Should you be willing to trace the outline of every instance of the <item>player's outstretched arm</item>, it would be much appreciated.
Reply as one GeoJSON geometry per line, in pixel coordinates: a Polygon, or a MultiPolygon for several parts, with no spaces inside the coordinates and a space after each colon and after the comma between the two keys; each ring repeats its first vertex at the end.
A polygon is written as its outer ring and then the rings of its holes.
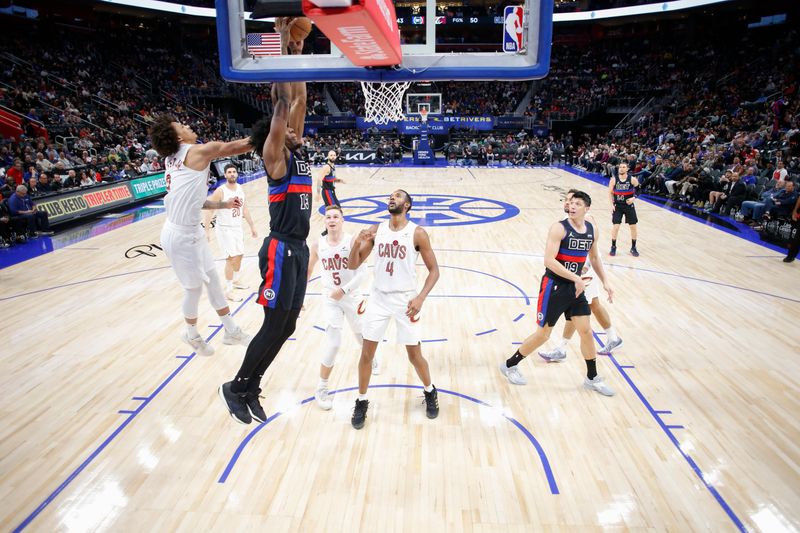
{"type": "Polygon", "coordinates": [[[203,169],[209,165],[215,159],[248,153],[253,149],[250,138],[245,138],[227,142],[214,141],[203,144],[192,146],[187,153],[185,161],[186,166],[191,169],[203,169]]]}
{"type": "Polygon", "coordinates": [[[374,240],[377,233],[378,225],[374,225],[369,228],[360,231],[356,238],[351,250],[348,260],[348,270],[355,270],[368,258],[374,246],[374,240]]]}
{"type": "Polygon", "coordinates": [[[207,211],[203,216],[204,220],[203,221],[204,228],[206,235],[207,240],[211,241],[210,240],[211,222],[213,218],[214,214],[212,208],[206,208],[205,203],[214,204],[221,202],[222,198],[222,190],[219,186],[208,198],[204,204],[203,209],[207,211]]]}
{"type": "Polygon", "coordinates": [[[406,315],[410,317],[416,316],[420,311],[425,299],[435,285],[440,276],[438,263],[430,242],[429,236],[425,230],[418,225],[415,230],[414,241],[415,248],[418,250],[428,271],[428,275],[421,291],[411,300],[408,303],[406,315]]]}
{"type": "Polygon", "coordinates": [[[242,203],[240,198],[235,197],[226,201],[222,201],[222,192],[221,187],[214,191],[211,197],[204,202],[202,206],[202,210],[208,210],[225,209],[237,207],[241,207],[242,203]]]}

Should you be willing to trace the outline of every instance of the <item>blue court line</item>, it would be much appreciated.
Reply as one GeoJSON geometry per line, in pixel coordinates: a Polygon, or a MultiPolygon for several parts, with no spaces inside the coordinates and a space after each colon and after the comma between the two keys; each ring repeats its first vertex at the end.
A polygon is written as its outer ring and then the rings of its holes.
{"type": "MultiPolygon", "coordinates": [[[[747,533],[747,530],[742,522],[726,501],[713,485],[707,481],[706,477],[700,468],[691,456],[683,450],[670,427],[665,424],[649,402],[622,366],[618,362],[613,354],[609,354],[609,358],[636,395],[664,432],[680,454],[687,462],[703,484],[714,497],[719,504],[738,529],[743,533],[747,533]]],[[[596,341],[601,347],[605,347],[604,343],[600,340],[597,334],[593,332],[596,341]]]]}
{"type": "MultiPolygon", "coordinates": [[[[178,367],[161,382],[152,393],[145,397],[141,396],[133,397],[142,402],[135,411],[117,411],[122,414],[129,414],[126,418],[98,447],[94,449],[88,457],[12,531],[16,533],[21,532],[56,498],[76,479],[97,457],[136,417],[195,357],[196,353],[192,352],[189,356],[184,356],[185,358],[178,367]]],[[[231,313],[233,317],[256,293],[252,293],[236,310],[231,313]]],[[[207,343],[222,330],[221,326],[206,338],[207,343]]]]}
{"type": "Polygon", "coordinates": [[[670,410],[656,410],[653,412],[660,415],[663,414],[672,414],[672,411],[670,410]]]}
{"type": "MultiPolygon", "coordinates": [[[[657,270],[639,267],[604,262],[604,266],[666,276],[681,279],[714,285],[743,291],[784,300],[796,303],[800,303],[800,299],[797,299],[757,290],[712,280],[657,270]]],[[[482,250],[456,249],[436,249],[436,251],[447,252],[476,253],[483,254],[506,255],[524,257],[529,257],[544,258],[543,254],[520,252],[513,252],[482,250]]]]}
{"type": "MultiPolygon", "coordinates": [[[[494,410],[508,420],[524,434],[535,448],[539,456],[552,495],[558,495],[559,491],[548,459],[540,444],[527,428],[514,418],[506,414],[501,410],[479,399],[457,392],[436,388],[439,393],[447,394],[471,401],[477,404],[494,410]]],[[[225,484],[232,470],[248,443],[266,426],[284,413],[279,411],[269,416],[265,422],[256,426],[242,441],[235,451],[218,480],[219,484],[225,484]]],[[[393,384],[369,385],[369,389],[389,388],[424,389],[419,385],[393,384]]],[[[349,387],[328,392],[332,394],[356,391],[359,387],[349,387]]],[[[300,401],[296,405],[301,406],[309,403],[314,400],[313,396],[300,401]]]]}
{"type": "Polygon", "coordinates": [[[432,339],[422,340],[419,342],[426,343],[441,342],[445,342],[449,340],[446,338],[440,338],[438,339],[432,339]]]}
{"type": "Polygon", "coordinates": [[[636,367],[633,365],[620,365],[620,368],[628,369],[632,369],[636,367]]]}
{"type": "Polygon", "coordinates": [[[493,328],[482,332],[476,333],[475,332],[475,336],[480,336],[495,332],[497,331],[497,328],[493,328]]]}
{"type": "Polygon", "coordinates": [[[684,429],[684,426],[682,425],[666,425],[665,427],[671,430],[674,429],[684,429]]]}
{"type": "Polygon", "coordinates": [[[525,316],[525,313],[520,313],[514,320],[513,318],[513,322],[517,322],[518,321],[525,316]]]}

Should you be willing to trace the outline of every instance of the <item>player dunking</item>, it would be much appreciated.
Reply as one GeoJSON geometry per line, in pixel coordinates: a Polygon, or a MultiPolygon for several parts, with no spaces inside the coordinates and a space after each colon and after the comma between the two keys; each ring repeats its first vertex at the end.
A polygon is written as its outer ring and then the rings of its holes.
{"type": "Polygon", "coordinates": [[[541,281],[537,310],[537,330],[525,340],[512,357],[500,364],[500,371],[512,384],[523,385],[527,383],[517,366],[524,358],[546,342],[554,325],[562,314],[572,321],[581,338],[581,350],[588,370],[583,386],[607,396],[612,396],[614,392],[597,373],[594,345],[589,322],[590,309],[584,293],[585,283],[579,275],[588,256],[611,301],[614,294],[606,280],[605,272],[594,241],[595,228],[584,218],[591,204],[589,194],[579,191],[574,194],[569,207],[569,217],[552,225],[548,234],[544,257],[546,271],[541,281]]]}
{"type": "Polygon", "coordinates": [[[407,215],[414,203],[409,194],[401,189],[390,194],[388,204],[389,220],[361,231],[354,244],[349,259],[348,268],[357,269],[369,256],[374,247],[378,249],[374,267],[374,283],[367,310],[364,316],[363,333],[364,338],[359,366],[359,391],[351,421],[354,428],[359,429],[363,428],[369,403],[367,394],[375,351],[385,332],[390,320],[394,318],[397,329],[397,343],[406,345],[409,360],[423,383],[427,418],[437,418],[439,410],[437,390],[432,383],[428,364],[422,354],[419,335],[418,315],[426,298],[439,278],[439,268],[426,231],[408,220],[407,215]],[[422,288],[417,294],[416,261],[420,254],[429,273],[422,288]]]}
{"type": "MultiPolygon", "coordinates": [[[[312,180],[307,156],[301,149],[306,106],[306,82],[272,83],[273,116],[270,121],[263,119],[254,125],[251,140],[253,147],[262,154],[268,182],[270,223],[270,234],[265,238],[259,254],[259,265],[263,280],[259,288],[257,302],[263,306],[264,316],[261,328],[250,343],[243,362],[234,379],[220,386],[218,392],[232,417],[240,423],[247,424],[254,419],[262,423],[267,419],[259,400],[261,378],[285,342],[295,330],[296,321],[302,306],[306,288],[309,251],[305,241],[309,233],[312,193],[312,180]]],[[[286,55],[291,48],[293,54],[302,53],[302,41],[289,43],[289,31],[295,19],[277,18],[274,26],[281,35],[282,54],[286,55]]]]}
{"type": "MultiPolygon", "coordinates": [[[[606,332],[607,338],[604,348],[597,353],[607,355],[623,344],[622,339],[616,335],[608,312],[600,301],[599,283],[592,283],[596,275],[588,258],[580,274],[586,284],[585,293],[591,312],[606,332]]],[[[548,352],[539,352],[540,356],[550,362],[563,361],[566,357],[566,347],[568,342],[574,334],[575,328],[572,321],[568,319],[565,324],[561,341],[556,348],[548,352]]],[[[579,190],[571,189],[567,194],[564,201],[564,211],[568,214],[571,201],[573,196],[579,190]]],[[[595,230],[595,242],[597,242],[597,225],[592,215],[587,214],[585,220],[592,224],[595,230]]]]}
{"type": "Polygon", "coordinates": [[[312,275],[315,264],[319,260],[323,266],[321,278],[324,288],[326,324],[326,341],[320,367],[320,380],[315,395],[316,403],[324,410],[332,409],[332,401],[329,396],[328,381],[341,343],[342,329],[346,318],[359,346],[363,343],[361,315],[366,307],[359,288],[367,273],[367,265],[363,264],[355,270],[348,269],[349,256],[354,242],[353,236],[343,231],[344,220],[341,208],[337,205],[326,206],[324,221],[328,233],[310,246],[310,257],[308,269],[308,279],[312,275]]]}
{"type": "Polygon", "coordinates": [[[207,200],[210,162],[217,158],[247,153],[252,149],[247,138],[225,143],[221,142],[210,142],[197,145],[197,136],[190,127],[177,122],[171,115],[161,115],[154,120],[149,130],[153,147],[165,160],[165,178],[168,192],[164,199],[167,218],[161,233],[162,247],[184,291],[182,307],[186,325],[181,339],[187,343],[200,355],[211,355],[215,351],[205,341],[197,329],[198,308],[203,286],[207,289],[210,302],[220,317],[225,331],[223,344],[248,344],[251,338],[235,324],[222,290],[209,246],[201,228],[202,209],[229,209],[240,205],[238,200],[218,201],[207,200]]]}
{"type": "Polygon", "coordinates": [[[638,219],[634,204],[635,190],[639,185],[637,178],[628,176],[628,164],[623,162],[618,165],[618,177],[612,176],[609,182],[609,197],[612,208],[612,246],[609,254],[615,257],[617,249],[617,237],[623,216],[630,228],[632,245],[630,251],[631,255],[638,257],[639,253],[636,247],[637,243],[637,225],[638,219]]]}
{"type": "MultiPolygon", "coordinates": [[[[216,212],[216,222],[214,227],[219,245],[226,257],[225,270],[225,295],[228,300],[235,301],[242,301],[242,297],[233,293],[233,287],[243,289],[248,287],[240,280],[241,264],[244,252],[242,217],[247,221],[253,238],[257,238],[258,234],[254,223],[250,214],[243,189],[237,182],[238,178],[238,172],[235,165],[228,163],[224,168],[226,183],[216,189],[209,199],[213,201],[221,201],[225,202],[238,198],[242,205],[216,212]]],[[[212,213],[206,215],[206,236],[210,237],[212,213]]]]}

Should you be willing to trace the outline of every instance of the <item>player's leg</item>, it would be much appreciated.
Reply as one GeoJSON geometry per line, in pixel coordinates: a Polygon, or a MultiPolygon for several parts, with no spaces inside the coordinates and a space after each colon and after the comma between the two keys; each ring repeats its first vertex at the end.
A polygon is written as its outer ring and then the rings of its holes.
{"type": "Polygon", "coordinates": [[[224,294],[227,300],[234,302],[240,302],[244,299],[233,292],[234,285],[233,281],[235,268],[234,267],[234,258],[231,256],[226,257],[224,272],[225,278],[225,289],[224,294]]]}
{"type": "Polygon", "coordinates": [[[584,386],[606,396],[610,396],[614,395],[614,391],[605,383],[602,377],[597,374],[595,348],[590,325],[588,311],[586,315],[573,315],[572,320],[581,339],[581,351],[586,363],[587,373],[584,382],[584,386]]]}
{"type": "Polygon", "coordinates": [[[252,337],[241,329],[235,322],[230,313],[230,309],[214,264],[207,242],[203,239],[202,243],[208,256],[205,260],[206,274],[204,281],[208,294],[209,301],[219,316],[224,329],[223,343],[228,345],[239,344],[247,347],[252,337]]]}
{"type": "Polygon", "coordinates": [[[629,225],[631,236],[632,244],[630,252],[634,257],[638,257],[639,253],[637,249],[637,237],[638,233],[637,228],[638,219],[636,211],[634,205],[630,205],[626,214],[626,221],[629,225]]]}
{"type": "Polygon", "coordinates": [[[422,382],[426,407],[426,414],[427,418],[432,419],[437,418],[439,413],[438,393],[431,379],[429,365],[426,359],[422,356],[421,345],[422,344],[418,343],[414,345],[406,345],[409,362],[413,365],[418,376],[422,382]]]}
{"type": "Polygon", "coordinates": [[[364,426],[369,402],[367,398],[367,393],[372,371],[372,362],[375,356],[378,344],[382,339],[386,331],[392,314],[385,304],[386,295],[374,289],[363,318],[362,324],[363,330],[363,342],[358,366],[359,384],[359,393],[355,403],[351,423],[355,429],[360,429],[364,426]]]}
{"type": "Polygon", "coordinates": [[[591,301],[590,306],[591,312],[606,333],[606,342],[604,347],[596,353],[603,355],[609,355],[613,350],[622,346],[623,342],[621,338],[617,334],[614,328],[609,314],[606,308],[600,301],[600,297],[594,297],[591,301]]]}
{"type": "Polygon", "coordinates": [[[615,206],[614,210],[612,214],[612,224],[611,237],[612,245],[610,250],[609,255],[614,256],[616,255],[616,243],[622,219],[622,214],[620,206],[615,206]]]}
{"type": "Polygon", "coordinates": [[[232,257],[232,264],[233,274],[232,272],[233,287],[239,289],[244,289],[249,288],[247,284],[241,281],[241,267],[243,256],[243,252],[232,257]]]}
{"type": "Polygon", "coordinates": [[[544,359],[549,362],[560,362],[566,359],[566,349],[568,342],[574,334],[575,330],[574,326],[570,320],[566,320],[563,330],[562,336],[555,348],[549,351],[539,351],[538,354],[544,359]]]}
{"type": "Polygon", "coordinates": [[[570,301],[574,298],[574,285],[565,281],[557,282],[547,276],[542,276],[537,306],[537,328],[535,332],[524,340],[517,351],[508,359],[500,363],[499,368],[501,372],[512,384],[521,385],[526,385],[527,381],[517,367],[520,362],[549,339],[552,329],[570,301]],[[572,291],[571,296],[566,293],[572,291]]]}
{"type": "Polygon", "coordinates": [[[327,326],[325,332],[325,342],[321,359],[319,376],[320,376],[319,382],[315,394],[315,399],[318,406],[324,410],[328,410],[332,408],[332,401],[329,396],[329,390],[328,381],[334,365],[336,356],[340,348],[342,335],[342,328],[344,321],[344,311],[337,302],[330,302],[326,301],[325,306],[327,326]]]}

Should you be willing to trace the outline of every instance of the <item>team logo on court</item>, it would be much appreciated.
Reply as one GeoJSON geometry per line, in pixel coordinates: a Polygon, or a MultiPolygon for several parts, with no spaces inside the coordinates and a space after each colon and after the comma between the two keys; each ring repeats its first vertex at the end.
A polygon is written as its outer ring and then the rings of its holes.
{"type": "Polygon", "coordinates": [[[151,257],[156,257],[158,251],[164,251],[161,247],[155,244],[148,244],[144,245],[139,245],[129,248],[125,253],[125,258],[132,259],[138,257],[144,256],[151,257]]]}
{"type": "Polygon", "coordinates": [[[271,289],[268,288],[263,291],[263,295],[266,300],[271,301],[276,297],[275,292],[271,289]]]}
{"type": "MultiPolygon", "coordinates": [[[[436,227],[481,224],[502,221],[518,215],[520,211],[518,207],[508,203],[492,199],[458,195],[416,194],[412,193],[413,207],[409,215],[409,220],[421,226],[436,227]]],[[[345,220],[363,224],[376,224],[389,219],[387,195],[351,198],[342,200],[341,204],[345,213],[345,220]]]]}

